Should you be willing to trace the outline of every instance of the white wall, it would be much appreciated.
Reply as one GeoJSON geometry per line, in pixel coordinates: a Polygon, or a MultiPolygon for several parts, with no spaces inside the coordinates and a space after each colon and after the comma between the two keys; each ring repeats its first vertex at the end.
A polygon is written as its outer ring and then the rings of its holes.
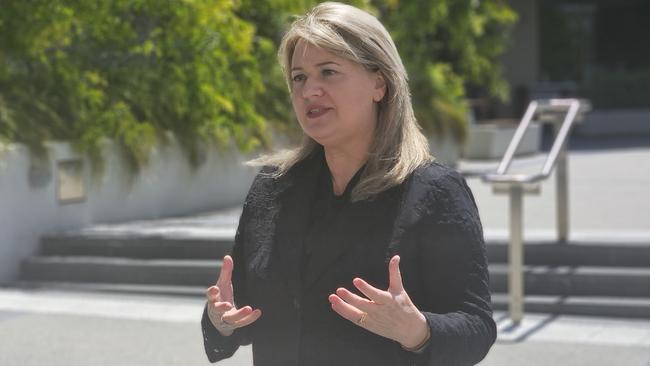
{"type": "Polygon", "coordinates": [[[39,183],[30,182],[30,153],[26,147],[18,144],[0,145],[0,282],[12,281],[17,277],[21,259],[37,252],[40,237],[44,234],[80,227],[96,223],[118,222],[136,219],[146,219],[188,214],[241,204],[257,169],[243,166],[244,157],[233,149],[226,151],[210,151],[204,164],[195,170],[191,169],[178,146],[174,144],[156,149],[149,164],[135,179],[132,184],[127,183],[129,174],[116,149],[109,143],[105,149],[106,167],[103,175],[98,179],[92,179],[88,162],[84,162],[84,178],[86,189],[86,199],[80,202],[62,204],[58,202],[56,190],[57,172],[57,162],[68,159],[80,158],[67,143],[55,142],[48,144],[49,156],[43,167],[31,172],[40,172],[39,183]]]}

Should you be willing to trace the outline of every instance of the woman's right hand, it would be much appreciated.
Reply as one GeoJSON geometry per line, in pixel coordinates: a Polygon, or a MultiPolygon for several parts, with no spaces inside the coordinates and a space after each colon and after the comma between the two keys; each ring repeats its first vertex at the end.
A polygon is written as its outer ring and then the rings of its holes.
{"type": "Polygon", "coordinates": [[[210,287],[206,292],[208,303],[208,307],[207,311],[209,319],[214,326],[222,335],[227,336],[231,335],[236,328],[240,328],[249,325],[258,319],[261,315],[261,310],[257,309],[253,310],[249,305],[238,309],[235,306],[234,301],[232,281],[232,272],[234,265],[232,258],[228,255],[223,258],[223,263],[219,277],[215,285],[210,287]]]}

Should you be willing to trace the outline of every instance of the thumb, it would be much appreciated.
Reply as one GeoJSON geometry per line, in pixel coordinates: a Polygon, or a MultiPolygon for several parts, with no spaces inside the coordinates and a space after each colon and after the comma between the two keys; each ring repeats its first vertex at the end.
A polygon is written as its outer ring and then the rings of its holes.
{"type": "Polygon", "coordinates": [[[394,293],[399,293],[404,290],[402,280],[401,273],[399,268],[400,258],[397,254],[390,259],[389,265],[389,292],[394,293]]]}

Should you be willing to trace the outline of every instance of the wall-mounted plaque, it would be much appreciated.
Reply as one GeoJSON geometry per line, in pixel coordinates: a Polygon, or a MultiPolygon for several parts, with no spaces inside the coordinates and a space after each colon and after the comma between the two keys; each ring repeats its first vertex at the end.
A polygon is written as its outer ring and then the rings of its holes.
{"type": "Polygon", "coordinates": [[[84,201],[86,196],[83,169],[83,161],[78,159],[74,160],[69,160],[59,161],[57,164],[57,198],[59,203],[64,204],[84,201]]]}

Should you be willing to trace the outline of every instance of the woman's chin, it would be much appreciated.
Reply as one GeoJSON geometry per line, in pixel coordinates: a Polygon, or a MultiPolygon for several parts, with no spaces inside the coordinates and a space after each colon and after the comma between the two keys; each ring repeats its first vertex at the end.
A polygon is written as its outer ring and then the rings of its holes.
{"type": "Polygon", "coordinates": [[[333,131],[319,130],[315,130],[311,129],[309,130],[303,130],[306,134],[308,136],[315,141],[321,145],[326,146],[331,145],[335,139],[335,134],[333,131]]]}

